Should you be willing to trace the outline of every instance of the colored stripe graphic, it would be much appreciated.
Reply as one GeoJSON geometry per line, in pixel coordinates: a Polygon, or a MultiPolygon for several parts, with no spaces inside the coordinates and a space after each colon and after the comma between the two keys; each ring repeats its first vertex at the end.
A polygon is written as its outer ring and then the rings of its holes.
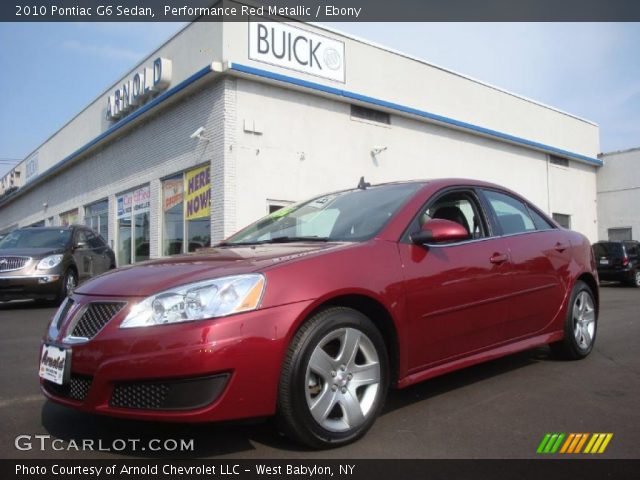
{"type": "Polygon", "coordinates": [[[567,434],[563,433],[551,432],[545,434],[536,451],[539,454],[553,454],[557,453],[564,454],[577,454],[581,453],[588,454],[602,454],[606,449],[613,436],[613,433],[571,433],[567,434]]]}
{"type": "Polygon", "coordinates": [[[565,433],[547,433],[543,438],[537,449],[537,453],[552,454],[556,453],[562,442],[565,436],[565,433]]]}
{"type": "Polygon", "coordinates": [[[585,450],[584,453],[596,454],[597,453],[603,453],[605,450],[613,435],[612,433],[594,433],[585,450]]]}

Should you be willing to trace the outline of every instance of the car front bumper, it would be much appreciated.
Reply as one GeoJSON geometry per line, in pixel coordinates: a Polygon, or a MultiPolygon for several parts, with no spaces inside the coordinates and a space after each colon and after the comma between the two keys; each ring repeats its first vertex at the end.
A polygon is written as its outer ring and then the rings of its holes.
{"type": "MultiPolygon", "coordinates": [[[[129,311],[130,303],[115,315],[95,337],[85,343],[69,344],[63,341],[65,325],[58,339],[45,338],[42,342],[70,349],[70,382],[61,387],[41,379],[42,390],[48,398],[58,403],[89,412],[128,418],[184,422],[207,422],[274,415],[281,365],[288,345],[291,326],[306,310],[310,301],[263,309],[222,318],[148,327],[120,329],[119,325],[129,311]]],[[[74,295],[77,304],[69,313],[70,319],[82,309],[79,305],[94,301],[104,302],[105,298],[74,295]]],[[[119,302],[130,299],[112,299],[119,302]]]]}
{"type": "Polygon", "coordinates": [[[45,299],[52,300],[56,298],[60,291],[60,275],[56,274],[20,275],[0,274],[0,301],[5,301],[21,299],[45,299]]]}

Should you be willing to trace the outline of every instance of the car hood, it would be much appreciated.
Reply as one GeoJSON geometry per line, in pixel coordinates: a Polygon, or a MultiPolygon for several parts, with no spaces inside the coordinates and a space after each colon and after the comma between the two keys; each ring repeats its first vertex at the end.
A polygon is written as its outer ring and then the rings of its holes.
{"type": "Polygon", "coordinates": [[[258,271],[285,262],[348,245],[348,243],[327,242],[319,243],[270,244],[236,247],[211,248],[197,253],[163,258],[117,269],[96,277],[76,288],[75,293],[79,294],[113,296],[148,296],[167,289],[193,282],[258,271]]]}
{"type": "Polygon", "coordinates": [[[48,255],[63,253],[65,249],[59,248],[8,248],[4,249],[0,249],[0,256],[26,256],[36,258],[42,258],[48,255]]]}

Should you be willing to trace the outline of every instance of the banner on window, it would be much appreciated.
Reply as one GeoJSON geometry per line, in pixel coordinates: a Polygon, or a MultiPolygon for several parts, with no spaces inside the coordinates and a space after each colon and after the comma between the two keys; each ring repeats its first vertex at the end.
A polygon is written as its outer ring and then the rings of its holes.
{"type": "Polygon", "coordinates": [[[134,214],[140,214],[148,212],[150,209],[150,188],[148,185],[133,191],[133,210],[134,214]]]}
{"type": "Polygon", "coordinates": [[[168,179],[163,182],[163,186],[164,210],[165,212],[169,210],[183,201],[183,185],[184,183],[182,178],[178,178],[176,179],[168,179]]]}
{"type": "Polygon", "coordinates": [[[131,215],[132,207],[132,191],[124,194],[117,197],[117,219],[128,217],[131,215]]]}
{"type": "Polygon", "coordinates": [[[140,214],[148,212],[150,209],[150,186],[145,186],[130,192],[128,192],[117,197],[117,218],[119,219],[132,216],[130,214],[140,214]]]}
{"type": "Polygon", "coordinates": [[[210,200],[211,196],[210,181],[210,170],[208,165],[206,166],[197,168],[190,171],[185,174],[184,184],[185,196],[185,216],[186,220],[201,218],[210,216],[210,200]]]}

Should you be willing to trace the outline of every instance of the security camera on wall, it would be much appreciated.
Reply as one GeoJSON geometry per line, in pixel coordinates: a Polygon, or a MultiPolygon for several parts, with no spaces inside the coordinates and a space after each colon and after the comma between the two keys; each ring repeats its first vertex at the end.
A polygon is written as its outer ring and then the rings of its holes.
{"type": "Polygon", "coordinates": [[[199,139],[203,138],[203,134],[205,130],[205,128],[201,126],[190,135],[190,138],[193,139],[199,139]]]}

